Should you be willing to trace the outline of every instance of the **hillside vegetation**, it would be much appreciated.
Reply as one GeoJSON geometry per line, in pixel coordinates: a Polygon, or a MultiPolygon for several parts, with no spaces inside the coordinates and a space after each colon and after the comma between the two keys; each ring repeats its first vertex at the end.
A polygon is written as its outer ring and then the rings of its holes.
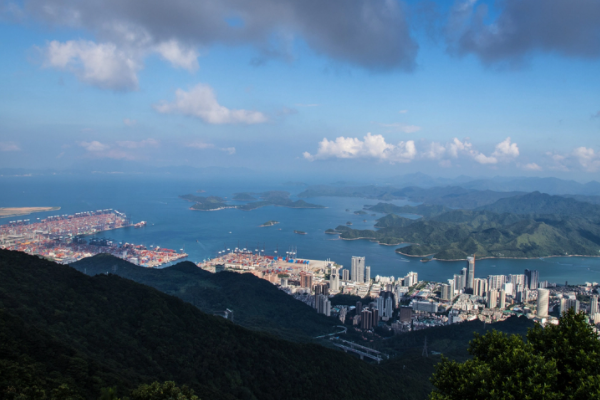
{"type": "Polygon", "coordinates": [[[203,270],[190,262],[182,262],[170,267],[159,269],[141,267],[107,254],[100,254],[93,257],[86,258],[72,264],[71,266],[81,272],[91,275],[111,273],[155,288],[170,295],[176,296],[210,314],[221,313],[227,309],[233,310],[235,322],[247,328],[268,332],[291,340],[308,340],[313,337],[334,331],[334,326],[338,323],[335,319],[316,313],[314,309],[301,302],[297,301],[266,280],[260,279],[251,274],[240,274],[226,271],[215,274],[203,270]]]}
{"type": "Polygon", "coordinates": [[[342,352],[313,344],[299,344],[248,330],[219,317],[209,315],[175,297],[112,274],[89,277],[68,266],[60,265],[22,253],[0,250],[0,366],[0,397],[42,399],[42,393],[60,392],[69,394],[55,398],[98,399],[101,387],[116,386],[121,393],[133,389],[141,383],[170,380],[188,385],[196,391],[201,399],[391,399],[413,399],[425,397],[423,378],[402,377],[377,366],[368,364],[342,352]],[[332,374],[343,378],[343,384],[332,384],[332,374]]]}
{"type": "Polygon", "coordinates": [[[567,198],[534,192],[529,194],[502,199],[493,204],[473,210],[452,210],[437,205],[399,206],[383,203],[368,208],[373,211],[393,213],[379,219],[375,226],[379,230],[357,230],[341,225],[336,228],[342,239],[369,239],[384,244],[409,244],[396,250],[410,256],[434,255],[436,259],[462,259],[475,253],[480,257],[508,257],[523,258],[568,255],[600,256],[600,206],[567,198]],[[396,215],[409,213],[423,215],[418,220],[412,220],[396,215]]]}

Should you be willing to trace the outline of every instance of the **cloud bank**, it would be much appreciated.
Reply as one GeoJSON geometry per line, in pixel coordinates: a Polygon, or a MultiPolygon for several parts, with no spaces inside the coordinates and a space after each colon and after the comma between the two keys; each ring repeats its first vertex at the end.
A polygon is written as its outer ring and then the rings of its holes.
{"type": "Polygon", "coordinates": [[[363,139],[339,137],[331,141],[325,138],[319,143],[317,153],[313,154],[304,151],[304,158],[311,161],[333,158],[347,159],[351,158],[356,159],[360,158],[371,159],[393,163],[407,163],[417,159],[429,159],[439,161],[441,166],[451,166],[451,160],[463,157],[471,159],[480,164],[494,165],[500,163],[514,161],[519,155],[519,150],[516,143],[512,143],[510,137],[497,144],[493,153],[489,156],[475,149],[468,139],[462,141],[457,138],[448,143],[432,142],[421,142],[418,150],[414,140],[402,141],[397,144],[388,144],[382,135],[373,135],[369,132],[363,139]]]}
{"type": "Polygon", "coordinates": [[[166,2],[155,0],[24,0],[24,14],[58,27],[69,27],[91,31],[101,42],[114,44],[120,51],[126,48],[146,51],[152,49],[175,66],[192,70],[197,68],[197,49],[206,48],[214,44],[238,46],[251,45],[257,49],[261,57],[288,57],[296,37],[309,45],[313,51],[334,60],[372,70],[410,70],[414,68],[418,46],[411,36],[406,12],[400,2],[386,0],[329,0],[325,2],[313,0],[232,0],[210,1],[176,0],[166,2]]]}
{"type": "Polygon", "coordinates": [[[497,3],[500,7],[497,18],[490,19],[488,5],[484,3],[477,4],[477,0],[458,1],[450,12],[445,31],[449,52],[459,55],[474,54],[486,64],[491,64],[504,62],[519,63],[528,55],[535,52],[554,53],[569,57],[584,58],[600,58],[600,2],[593,0],[505,0],[497,3]]]}

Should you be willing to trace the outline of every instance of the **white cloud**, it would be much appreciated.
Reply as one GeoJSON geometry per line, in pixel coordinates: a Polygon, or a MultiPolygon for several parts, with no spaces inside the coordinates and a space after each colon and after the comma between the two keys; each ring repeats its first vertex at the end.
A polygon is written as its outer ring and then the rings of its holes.
{"type": "Polygon", "coordinates": [[[438,160],[442,167],[451,167],[451,160],[461,157],[465,157],[484,165],[495,165],[501,162],[509,162],[518,156],[518,148],[516,144],[510,144],[510,137],[498,144],[494,153],[489,156],[475,149],[468,138],[462,141],[455,137],[451,142],[445,144],[434,142],[421,141],[418,150],[415,142],[411,140],[394,145],[386,142],[382,135],[373,135],[369,134],[362,139],[346,137],[339,137],[334,140],[323,139],[319,144],[317,153],[313,155],[308,152],[303,153],[305,159],[312,160],[330,158],[372,158],[394,162],[409,162],[415,159],[427,159],[438,160]]]}
{"type": "Polygon", "coordinates": [[[138,55],[120,50],[112,43],[97,44],[91,41],[78,40],[61,43],[57,41],[50,42],[45,50],[45,66],[73,72],[81,81],[106,89],[119,90],[135,90],[138,86],[137,72],[142,68],[138,55]]]}
{"type": "Polygon", "coordinates": [[[229,154],[230,155],[232,155],[236,153],[236,151],[235,147],[229,147],[225,148],[220,148],[220,150],[225,152],[229,154]]]}
{"type": "Polygon", "coordinates": [[[405,109],[403,110],[401,110],[397,113],[401,114],[405,114],[409,111],[405,109]]]}
{"type": "Polygon", "coordinates": [[[185,145],[186,147],[198,149],[202,150],[215,147],[213,144],[201,142],[192,142],[194,143],[189,143],[185,145]]]}
{"type": "Polygon", "coordinates": [[[582,167],[586,170],[590,172],[594,172],[600,168],[600,154],[595,153],[594,149],[590,148],[583,147],[579,147],[574,150],[572,154],[577,160],[582,167]]]}
{"type": "Polygon", "coordinates": [[[133,126],[137,124],[137,121],[133,119],[125,118],[123,121],[123,123],[127,126],[133,126]]]}
{"type": "Polygon", "coordinates": [[[506,139],[497,145],[496,144],[495,150],[492,154],[493,157],[500,158],[515,158],[519,156],[519,151],[518,147],[516,143],[511,143],[511,138],[507,137],[506,139]]]}
{"type": "Polygon", "coordinates": [[[538,164],[534,163],[529,163],[523,166],[524,169],[532,171],[540,171],[543,169],[538,164]]]}
{"type": "Polygon", "coordinates": [[[155,50],[165,59],[171,63],[175,67],[182,68],[192,72],[196,71],[199,68],[197,59],[199,55],[196,49],[192,48],[185,48],[178,42],[174,40],[168,40],[170,41],[163,42],[155,46],[155,50]]]}
{"type": "Polygon", "coordinates": [[[12,142],[0,142],[0,151],[4,152],[19,151],[21,150],[19,146],[16,143],[12,142]]]}
{"type": "Polygon", "coordinates": [[[150,138],[145,140],[139,141],[118,141],[116,142],[118,146],[131,149],[136,149],[146,147],[158,147],[160,143],[157,140],[150,138]]]}
{"type": "Polygon", "coordinates": [[[208,123],[213,124],[252,124],[263,123],[267,121],[267,117],[262,112],[239,109],[234,111],[219,104],[212,88],[207,85],[199,84],[187,92],[180,89],[176,90],[176,100],[172,103],[168,103],[164,102],[155,106],[156,110],[161,113],[175,113],[199,118],[208,123]]]}
{"type": "Polygon", "coordinates": [[[103,144],[98,141],[92,141],[90,142],[81,142],[79,143],[81,147],[82,147],[88,151],[93,152],[99,152],[107,150],[111,147],[110,146],[103,144]]]}
{"type": "Polygon", "coordinates": [[[391,131],[396,131],[406,133],[413,133],[418,131],[421,130],[421,127],[414,125],[408,125],[400,123],[388,123],[390,124],[383,123],[378,124],[383,127],[387,128],[391,131]]]}
{"type": "Polygon", "coordinates": [[[330,141],[325,138],[319,143],[319,147],[317,152],[314,156],[307,152],[303,154],[306,159],[311,160],[331,158],[374,158],[382,161],[399,162],[409,162],[414,159],[417,153],[414,141],[410,140],[405,142],[403,140],[396,145],[386,143],[382,135],[373,135],[369,132],[363,139],[339,137],[334,141],[330,141]]]}

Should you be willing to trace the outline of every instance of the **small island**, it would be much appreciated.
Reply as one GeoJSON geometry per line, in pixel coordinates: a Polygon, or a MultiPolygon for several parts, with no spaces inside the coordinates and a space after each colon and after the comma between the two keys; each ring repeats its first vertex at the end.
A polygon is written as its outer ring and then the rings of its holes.
{"type": "Polygon", "coordinates": [[[324,232],[327,234],[338,234],[340,233],[335,230],[330,228],[331,229],[328,229],[324,232]]]}
{"type": "Polygon", "coordinates": [[[273,226],[280,223],[279,221],[271,220],[266,222],[259,226],[262,227],[266,227],[273,226]]]}
{"type": "Polygon", "coordinates": [[[306,235],[307,233],[303,231],[295,230],[294,229],[294,233],[302,235],[306,235]]]}
{"type": "Polygon", "coordinates": [[[360,211],[355,211],[354,214],[357,215],[365,215],[368,213],[363,210],[358,210],[360,211]]]}
{"type": "Polygon", "coordinates": [[[298,200],[294,201],[289,198],[290,193],[281,191],[269,191],[257,194],[260,199],[259,201],[252,201],[251,199],[257,200],[249,193],[238,193],[234,196],[234,200],[241,201],[248,201],[246,204],[238,205],[227,204],[225,199],[220,197],[214,196],[204,197],[190,194],[178,196],[182,199],[196,203],[189,209],[204,211],[213,211],[231,208],[248,211],[267,206],[273,206],[302,209],[322,209],[327,207],[309,203],[303,200],[298,200]]]}
{"type": "Polygon", "coordinates": [[[347,221],[346,224],[347,225],[349,226],[353,225],[351,221],[347,221]]]}

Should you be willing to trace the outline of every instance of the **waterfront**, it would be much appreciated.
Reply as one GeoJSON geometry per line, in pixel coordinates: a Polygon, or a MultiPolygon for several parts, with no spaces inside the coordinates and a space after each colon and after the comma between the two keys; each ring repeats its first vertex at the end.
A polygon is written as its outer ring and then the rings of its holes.
{"type": "MultiPolygon", "coordinates": [[[[367,265],[371,265],[371,275],[404,276],[410,271],[417,271],[421,280],[445,280],[464,266],[464,261],[432,261],[422,264],[418,258],[405,257],[395,253],[396,246],[384,246],[364,240],[350,241],[339,240],[337,236],[324,234],[325,230],[351,221],[356,229],[372,229],[376,219],[383,214],[353,215],[354,211],[361,210],[364,204],[377,204],[376,200],[353,198],[319,197],[305,200],[328,207],[324,209],[295,209],[280,207],[265,207],[250,211],[228,209],[215,212],[189,211],[189,203],[177,197],[180,195],[205,190],[204,196],[214,195],[231,198],[235,192],[259,192],[269,190],[288,190],[293,196],[304,189],[300,186],[285,186],[275,182],[201,180],[197,179],[154,178],[142,176],[118,176],[84,178],[51,176],[45,177],[0,178],[3,189],[0,193],[0,206],[7,207],[61,206],[60,214],[74,214],[82,211],[112,208],[120,210],[134,221],[146,220],[149,224],[142,229],[128,228],[99,233],[94,236],[149,246],[157,246],[177,250],[184,249],[190,261],[198,262],[217,256],[219,251],[237,247],[265,250],[266,255],[278,250],[285,253],[292,245],[298,248],[297,258],[320,260],[330,259],[348,268],[352,255],[365,256],[367,265]],[[260,225],[269,220],[278,220],[279,224],[261,229],[260,225]],[[295,234],[294,230],[305,231],[306,235],[295,234]]],[[[528,260],[498,259],[479,260],[477,264],[476,276],[523,273],[526,268],[539,270],[541,279],[562,284],[567,280],[571,284],[596,281],[600,283],[600,258],[565,257],[528,260]]],[[[57,212],[33,213],[29,218],[44,218],[57,212]]],[[[0,219],[0,224],[5,224],[14,218],[0,219]]],[[[397,205],[407,204],[402,201],[393,201],[397,205]]]]}

